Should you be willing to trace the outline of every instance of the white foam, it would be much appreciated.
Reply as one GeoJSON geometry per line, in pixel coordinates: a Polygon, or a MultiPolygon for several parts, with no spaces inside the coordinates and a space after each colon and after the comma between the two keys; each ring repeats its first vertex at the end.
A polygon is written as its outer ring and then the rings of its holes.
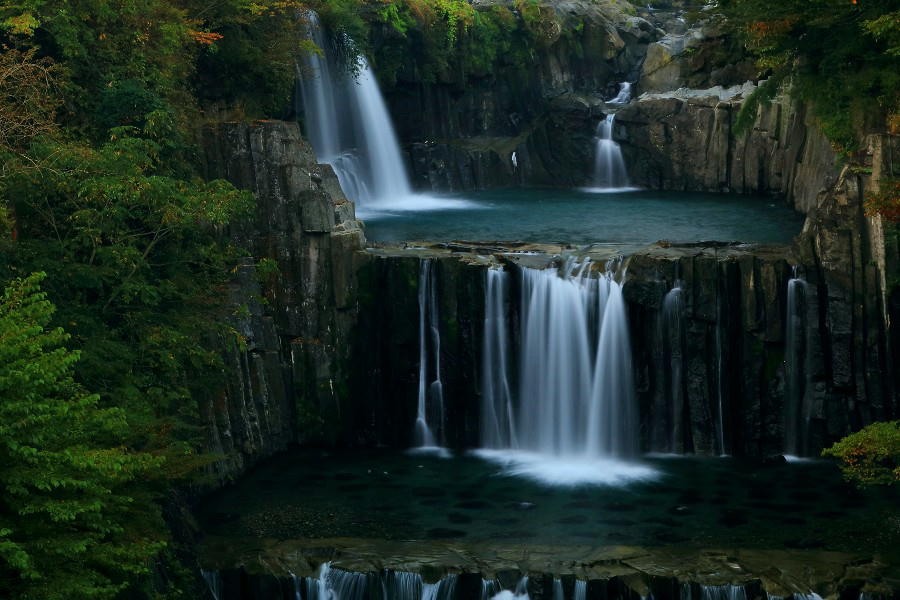
{"type": "Polygon", "coordinates": [[[356,207],[356,214],[358,218],[368,219],[391,216],[395,213],[436,211],[470,209],[489,209],[490,206],[462,198],[435,196],[423,194],[412,194],[412,195],[383,198],[366,206],[361,204],[356,207]]]}
{"type": "Polygon", "coordinates": [[[634,462],[605,458],[571,456],[567,457],[549,456],[525,451],[480,449],[472,452],[478,457],[500,465],[505,475],[523,477],[540,483],[555,486],[598,485],[622,486],[632,482],[653,480],[659,476],[659,472],[649,466],[634,462]]]}
{"type": "Polygon", "coordinates": [[[612,188],[600,187],[583,187],[578,190],[586,193],[597,194],[607,194],[624,193],[641,191],[641,188],[635,187],[616,187],[612,188]]]}
{"type": "Polygon", "coordinates": [[[817,462],[818,459],[785,454],[783,456],[787,463],[810,463],[817,462]]]}
{"type": "Polygon", "coordinates": [[[412,455],[416,455],[435,456],[441,458],[452,458],[452,454],[449,449],[437,446],[424,446],[420,447],[409,448],[406,453],[412,455]]]}
{"type": "Polygon", "coordinates": [[[493,596],[492,596],[490,600],[528,600],[529,598],[528,593],[522,594],[516,594],[508,590],[504,590],[493,596]]]}

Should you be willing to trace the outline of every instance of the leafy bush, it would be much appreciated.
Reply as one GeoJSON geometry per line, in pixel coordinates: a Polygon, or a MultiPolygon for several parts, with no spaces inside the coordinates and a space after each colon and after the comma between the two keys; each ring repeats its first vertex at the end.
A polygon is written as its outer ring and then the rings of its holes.
{"type": "Polygon", "coordinates": [[[860,485],[888,485],[900,482],[900,421],[875,423],[845,438],[822,452],[824,456],[830,456],[840,460],[842,470],[848,479],[860,485]]]}

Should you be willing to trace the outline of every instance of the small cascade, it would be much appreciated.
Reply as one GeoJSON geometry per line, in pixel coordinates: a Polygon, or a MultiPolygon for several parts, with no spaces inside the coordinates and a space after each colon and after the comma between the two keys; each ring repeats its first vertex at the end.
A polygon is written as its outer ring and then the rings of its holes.
{"type": "Polygon", "coordinates": [[[395,600],[419,600],[423,597],[424,589],[424,584],[421,575],[415,573],[399,571],[388,571],[383,582],[383,586],[384,598],[395,600]]]}
{"type": "Polygon", "coordinates": [[[482,583],[481,600],[493,600],[494,597],[499,594],[501,589],[498,581],[496,580],[482,579],[482,583]]]}
{"type": "Polygon", "coordinates": [[[552,596],[552,600],[565,600],[564,592],[561,578],[553,578],[552,596]]]}
{"type": "Polygon", "coordinates": [[[201,574],[207,585],[214,600],[220,600],[223,596],[223,586],[220,571],[209,571],[201,569],[201,574]]]}
{"type": "Polygon", "coordinates": [[[320,566],[318,578],[305,578],[303,600],[362,600],[368,597],[368,589],[369,583],[367,574],[340,570],[332,568],[330,563],[324,563],[320,566]]]}
{"type": "Polygon", "coordinates": [[[583,580],[576,580],[575,583],[573,600],[587,600],[587,582],[583,580]]]}
{"type": "Polygon", "coordinates": [[[705,585],[700,585],[701,595],[701,600],[747,600],[746,590],[743,586],[739,585],[726,584],[726,585],[709,586],[705,585]]]}
{"type": "Polygon", "coordinates": [[[785,402],[785,453],[790,456],[800,457],[809,455],[810,450],[809,437],[811,415],[809,411],[811,404],[805,399],[811,391],[808,380],[809,369],[806,363],[807,358],[805,328],[806,296],[806,282],[798,273],[797,267],[793,267],[793,273],[787,284],[787,300],[785,330],[785,377],[786,381],[785,402]]]}
{"type": "Polygon", "coordinates": [[[621,82],[618,94],[614,98],[606,102],[608,104],[626,104],[630,102],[632,95],[632,90],[631,92],[632,84],[629,82],[621,82]]]}
{"type": "Polygon", "coordinates": [[[420,263],[418,300],[419,304],[419,371],[417,416],[415,425],[414,442],[418,448],[437,448],[443,429],[443,388],[441,378],[440,338],[435,275],[433,271],[433,260],[424,258],[420,263]],[[430,376],[434,378],[429,382],[429,370],[428,365],[429,349],[433,359],[430,376]],[[434,417],[429,427],[429,412],[434,417]],[[436,428],[438,437],[433,434],[436,428]]]}
{"type": "Polygon", "coordinates": [[[449,574],[437,583],[432,584],[424,583],[422,590],[422,600],[453,600],[458,576],[455,574],[449,574]]]}
{"type": "Polygon", "coordinates": [[[666,363],[669,367],[668,373],[667,398],[666,404],[670,409],[670,429],[669,452],[683,453],[685,449],[683,423],[684,392],[683,369],[683,341],[684,337],[683,324],[683,311],[684,313],[682,282],[676,279],[675,283],[671,290],[665,295],[662,306],[662,319],[664,335],[663,340],[663,350],[667,358],[666,363]]]}
{"type": "Polygon", "coordinates": [[[724,343],[725,334],[724,329],[726,322],[726,312],[722,297],[721,290],[717,290],[716,299],[716,318],[715,331],[716,353],[716,396],[717,400],[716,433],[717,446],[716,450],[720,456],[727,456],[727,451],[725,443],[725,401],[726,396],[725,385],[724,358],[726,350],[724,343]]]}
{"type": "Polygon", "coordinates": [[[492,268],[487,270],[486,277],[485,316],[482,361],[482,397],[481,434],[482,448],[513,448],[518,447],[515,431],[515,422],[508,376],[508,363],[507,348],[508,342],[506,305],[508,274],[501,268],[492,268]]]}
{"type": "Polygon", "coordinates": [[[378,209],[379,205],[412,197],[412,190],[391,120],[374,75],[365,57],[360,56],[354,69],[338,63],[333,44],[321,26],[315,13],[306,12],[309,37],[323,52],[306,52],[302,68],[298,65],[300,87],[306,118],[306,132],[320,163],[331,165],[337,175],[344,193],[360,207],[366,209],[378,209]]]}
{"type": "Polygon", "coordinates": [[[615,115],[610,113],[598,125],[596,134],[595,157],[595,163],[593,181],[593,187],[588,191],[627,191],[630,184],[621,149],[618,143],[614,141],[614,125],[615,115]]]}

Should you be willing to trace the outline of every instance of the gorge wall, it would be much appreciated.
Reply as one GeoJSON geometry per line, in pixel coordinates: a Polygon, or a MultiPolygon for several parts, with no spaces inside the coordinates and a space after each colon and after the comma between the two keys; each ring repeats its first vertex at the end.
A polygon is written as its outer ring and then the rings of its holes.
{"type": "MultiPolygon", "coordinates": [[[[366,249],[362,232],[328,167],[318,165],[295,124],[271,121],[248,124],[225,124],[209,131],[207,153],[210,175],[226,177],[257,196],[257,219],[229,234],[249,251],[229,293],[235,308],[233,322],[245,343],[228,347],[228,390],[205,407],[211,449],[224,457],[215,467],[220,481],[235,477],[257,461],[296,442],[327,445],[409,447],[412,443],[418,381],[418,295],[420,260],[432,260],[441,342],[445,444],[458,449],[479,444],[485,269],[502,265],[518,283],[520,268],[549,266],[560,255],[580,255],[602,265],[614,250],[458,244],[366,249]],[[278,271],[260,265],[263,257],[275,260],[278,271]]],[[[705,244],[656,244],[630,254],[625,285],[641,419],[641,448],[646,451],[763,456],[784,451],[787,391],[786,359],[787,287],[795,264],[807,280],[801,313],[804,342],[810,350],[804,369],[803,401],[809,412],[813,451],[870,422],[897,414],[889,321],[898,314],[897,292],[889,292],[885,274],[896,268],[896,247],[883,243],[876,223],[863,217],[860,193],[882,176],[895,140],[872,139],[873,175],[858,175],[845,170],[817,201],[795,248],[705,244]],[[681,281],[683,310],[676,340],[664,322],[663,299],[681,281]],[[673,385],[673,359],[684,376],[673,385]]],[[[511,347],[516,348],[520,309],[516,282],[506,303],[511,347]]],[[[510,381],[516,381],[517,361],[514,349],[510,381]]]]}

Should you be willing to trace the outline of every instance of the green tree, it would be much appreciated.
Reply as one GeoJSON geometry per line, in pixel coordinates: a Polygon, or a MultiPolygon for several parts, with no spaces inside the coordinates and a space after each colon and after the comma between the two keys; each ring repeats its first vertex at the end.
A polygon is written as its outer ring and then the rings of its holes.
{"type": "Polygon", "coordinates": [[[114,597],[133,577],[147,572],[149,560],[163,547],[161,518],[153,503],[138,500],[135,482],[157,469],[161,461],[149,455],[131,451],[123,445],[128,426],[122,409],[100,408],[99,397],[84,390],[72,377],[80,353],[64,348],[69,337],[62,329],[49,327],[54,308],[39,289],[42,273],[12,281],[0,299],[0,583],[9,596],[25,599],[101,599],[114,597]]]}
{"type": "Polygon", "coordinates": [[[841,468],[846,478],[862,486],[875,485],[886,485],[900,483],[900,421],[874,423],[855,433],[850,435],[823,451],[823,455],[838,458],[841,462],[841,468]]]}

